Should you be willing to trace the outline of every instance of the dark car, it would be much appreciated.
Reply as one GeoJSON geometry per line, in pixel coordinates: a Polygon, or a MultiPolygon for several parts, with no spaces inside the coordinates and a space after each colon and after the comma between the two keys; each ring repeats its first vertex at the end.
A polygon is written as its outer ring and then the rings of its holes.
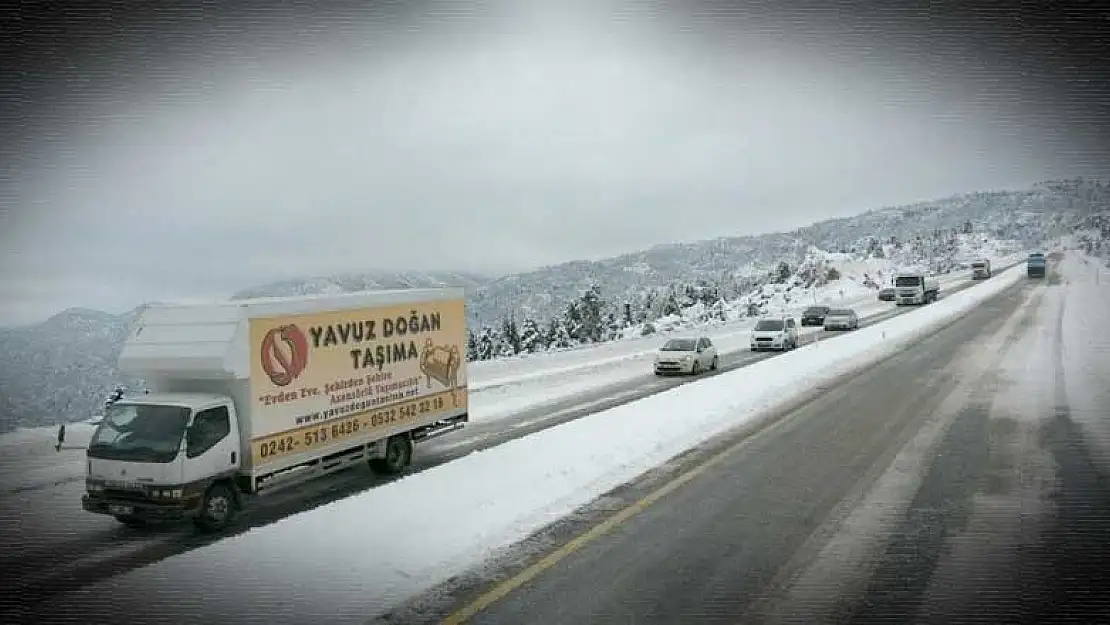
{"type": "Polygon", "coordinates": [[[828,306],[814,306],[806,309],[801,316],[801,326],[822,326],[827,315],[830,309],[828,306]]]}
{"type": "Polygon", "coordinates": [[[885,287],[880,290],[877,298],[881,301],[895,301],[895,289],[892,287],[885,287]]]}

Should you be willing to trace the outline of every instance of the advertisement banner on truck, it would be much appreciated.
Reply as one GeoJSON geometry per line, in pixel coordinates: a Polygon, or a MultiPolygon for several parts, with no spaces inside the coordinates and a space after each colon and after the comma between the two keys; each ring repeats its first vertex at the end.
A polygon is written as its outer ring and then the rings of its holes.
{"type": "Polygon", "coordinates": [[[428,423],[467,410],[467,384],[464,364],[466,341],[464,301],[454,299],[253,320],[250,324],[253,441],[252,448],[255,467],[289,455],[330,448],[350,439],[409,422],[428,423]]]}

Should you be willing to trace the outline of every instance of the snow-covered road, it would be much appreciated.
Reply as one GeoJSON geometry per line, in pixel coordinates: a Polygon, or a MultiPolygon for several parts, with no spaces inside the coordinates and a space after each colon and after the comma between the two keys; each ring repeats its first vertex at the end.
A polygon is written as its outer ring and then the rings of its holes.
{"type": "Polygon", "coordinates": [[[268,622],[295,622],[309,615],[331,614],[335,621],[359,621],[482,561],[491,553],[684,450],[722,432],[745,423],[808,389],[834,382],[845,373],[898,350],[1023,279],[1024,269],[1019,267],[926,307],[850,334],[850,340],[829,340],[747,366],[742,373],[729,373],[691,382],[653,397],[560,425],[407,477],[374,490],[178,556],[66,596],[61,612],[79,607],[84,615],[94,608],[100,613],[157,618],[159,614],[189,619],[195,609],[244,622],[260,618],[268,622]],[[126,602],[124,596],[159,596],[158,602],[126,602]],[[212,587],[231,588],[229,593],[206,593],[212,587]],[[199,594],[206,596],[203,606],[191,600],[199,594]],[[112,596],[115,608],[97,600],[112,596]]]}

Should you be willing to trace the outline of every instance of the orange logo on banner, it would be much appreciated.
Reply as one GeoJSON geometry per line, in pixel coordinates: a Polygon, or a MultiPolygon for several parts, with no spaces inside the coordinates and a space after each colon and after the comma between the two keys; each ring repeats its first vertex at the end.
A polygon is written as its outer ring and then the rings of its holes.
{"type": "Polygon", "coordinates": [[[271,329],[262,339],[260,352],[261,366],[274,385],[281,387],[287,386],[306,369],[308,354],[308,341],[304,333],[295,325],[290,324],[271,329]]]}

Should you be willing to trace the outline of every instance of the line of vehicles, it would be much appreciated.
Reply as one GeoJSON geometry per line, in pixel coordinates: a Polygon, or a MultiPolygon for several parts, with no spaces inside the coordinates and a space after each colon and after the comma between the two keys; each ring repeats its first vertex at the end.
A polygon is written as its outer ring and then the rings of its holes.
{"type": "MultiPolygon", "coordinates": [[[[789,351],[798,347],[799,327],[816,325],[827,331],[840,330],[854,330],[860,327],[859,317],[855,310],[848,308],[832,308],[828,306],[815,306],[807,308],[802,314],[800,326],[794,318],[790,316],[765,317],[758,320],[750,334],[750,351],[789,351]]],[[[716,371],[719,366],[719,353],[709,336],[702,335],[692,338],[671,338],[659,348],[655,356],[653,366],[655,374],[659,376],[676,374],[697,375],[705,371],[716,371]]]]}
{"type": "MultiPolygon", "coordinates": [[[[792,316],[772,316],[759,319],[750,334],[750,351],[788,351],[798,347],[799,327],[817,326],[826,331],[850,331],[860,328],[860,320],[857,312],[850,308],[836,308],[825,305],[815,305],[803,310],[799,325],[792,316]]],[[[696,375],[703,372],[716,370],[719,365],[719,353],[708,336],[703,335],[695,338],[676,338],[668,340],[656,353],[653,365],[654,373],[659,376],[675,374],[696,375]]],[[[900,272],[892,277],[892,286],[880,290],[879,300],[892,301],[898,306],[928,304],[939,300],[940,288],[938,279],[923,272],[910,270],[900,272]]],[[[991,274],[990,260],[983,259],[972,263],[973,279],[989,278],[991,274]]]]}
{"type": "MultiPolygon", "coordinates": [[[[708,336],[701,336],[695,339],[678,338],[669,340],[656,355],[654,365],[656,376],[679,373],[696,375],[707,370],[717,370],[720,356],[708,336]]],[[[891,278],[892,285],[879,289],[878,300],[894,302],[898,306],[931,304],[940,298],[939,280],[921,271],[901,271],[891,278]]],[[[751,332],[750,351],[788,351],[798,347],[798,328],[793,317],[785,316],[760,318],[751,332]]],[[[819,326],[826,331],[859,329],[859,316],[853,309],[816,305],[805,309],[800,316],[800,327],[819,326]]],[[[970,263],[972,280],[989,279],[994,275],[990,259],[982,258],[970,263]]],[[[1027,263],[1029,277],[1042,277],[1046,274],[1044,253],[1034,252],[1029,255],[1027,263]]]]}

